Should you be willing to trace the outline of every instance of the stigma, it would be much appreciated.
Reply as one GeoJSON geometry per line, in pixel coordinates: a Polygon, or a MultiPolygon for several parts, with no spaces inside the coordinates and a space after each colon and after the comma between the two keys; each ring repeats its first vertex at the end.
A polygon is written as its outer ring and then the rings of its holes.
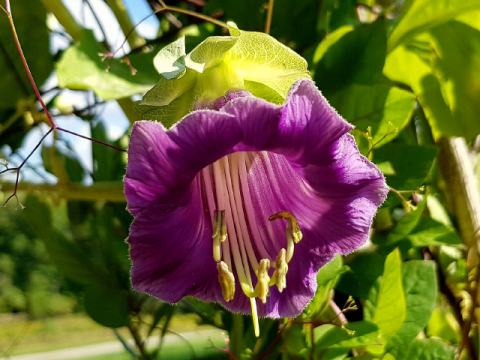
{"type": "Polygon", "coordinates": [[[275,213],[264,219],[258,218],[255,212],[247,174],[252,161],[268,161],[268,154],[238,152],[224,157],[202,170],[202,181],[208,212],[212,218],[212,247],[213,259],[217,264],[218,277],[223,297],[226,302],[232,301],[236,295],[235,283],[237,279],[243,294],[250,299],[254,324],[255,334],[259,337],[259,328],[256,299],[260,300],[263,304],[267,303],[271,287],[275,285],[280,293],[287,287],[288,264],[294,256],[294,246],[300,242],[303,236],[298,220],[291,212],[284,210],[275,213]],[[272,235],[279,231],[273,231],[273,220],[286,220],[285,229],[285,237],[278,239],[272,235]]]}

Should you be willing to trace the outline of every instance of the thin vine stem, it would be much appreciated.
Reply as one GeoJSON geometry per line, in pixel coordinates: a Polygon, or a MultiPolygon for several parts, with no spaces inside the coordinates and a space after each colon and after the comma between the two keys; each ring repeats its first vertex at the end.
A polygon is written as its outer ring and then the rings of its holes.
{"type": "Polygon", "coordinates": [[[79,134],[63,128],[57,127],[56,126],[56,130],[68,133],[75,136],[94,142],[113,149],[118,150],[116,151],[126,152],[126,150],[104,142],[85,136],[79,134]]]}
{"type": "Polygon", "coordinates": [[[12,195],[7,198],[3,205],[5,207],[9,200],[15,197],[17,201],[17,206],[20,204],[23,208],[23,206],[20,202],[17,195],[19,179],[20,171],[29,159],[33,154],[40,146],[43,142],[44,140],[55,128],[51,127],[42,137],[35,147],[30,153],[22,162],[18,167],[14,168],[8,168],[0,172],[0,175],[9,171],[13,171],[16,172],[16,178],[14,190],[12,195]]]}
{"type": "Polygon", "coordinates": [[[126,34],[125,39],[115,52],[101,55],[105,57],[103,58],[112,57],[118,53],[124,46],[127,43],[128,39],[138,26],[150,17],[156,14],[163,12],[170,11],[180,13],[201,19],[202,20],[212,23],[225,29],[228,29],[228,25],[221,21],[205,15],[192,11],[187,10],[180,8],[166,5],[162,0],[158,0],[159,5],[160,3],[161,9],[156,10],[142,19],[126,34]]]}
{"type": "Polygon", "coordinates": [[[6,7],[1,9],[6,13],[8,19],[11,30],[14,37],[14,41],[18,52],[21,58],[22,63],[36,96],[40,103],[47,117],[51,127],[54,129],[57,128],[42,98],[34,80],[25,57],[18,37],[14,23],[13,17],[11,11],[10,2],[9,0],[5,0],[6,7]]]}
{"type": "Polygon", "coordinates": [[[19,205],[23,206],[20,202],[17,195],[19,182],[20,171],[25,165],[32,155],[36,152],[47,136],[56,130],[68,133],[75,136],[109,147],[122,152],[125,152],[125,150],[98,140],[78,134],[69,130],[57,126],[54,121],[42,98],[29,67],[19,40],[16,30],[10,4],[10,0],[5,0],[5,7],[0,5],[0,9],[5,13],[8,19],[10,28],[12,32],[17,50],[19,54],[24,68],[33,89],[36,95],[37,100],[39,101],[50,125],[50,129],[45,133],[34,148],[18,167],[13,168],[9,168],[7,164],[5,164],[6,169],[0,171],[0,175],[9,172],[16,172],[16,178],[13,193],[3,204],[4,207],[14,196],[17,199],[17,206],[19,205]]]}
{"type": "Polygon", "coordinates": [[[275,0],[269,0],[267,15],[265,27],[265,33],[268,34],[270,33],[271,26],[273,13],[274,1],[275,0]]]}

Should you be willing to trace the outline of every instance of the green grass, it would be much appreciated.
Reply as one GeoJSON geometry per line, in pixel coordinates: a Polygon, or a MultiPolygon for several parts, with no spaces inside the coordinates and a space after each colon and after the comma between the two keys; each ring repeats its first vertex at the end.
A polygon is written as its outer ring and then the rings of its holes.
{"type": "MultiPolygon", "coordinates": [[[[41,320],[28,321],[25,316],[17,315],[4,315],[0,316],[0,357],[6,355],[7,349],[9,356],[49,351],[73,347],[117,340],[111,329],[102,326],[96,323],[87,316],[83,314],[75,314],[66,316],[41,320]]],[[[199,328],[194,315],[182,315],[172,319],[170,330],[177,332],[191,331],[199,328]]],[[[127,329],[123,328],[118,330],[123,337],[129,338],[129,334],[127,329]]]]}
{"type": "MultiPolygon", "coordinates": [[[[212,342],[202,338],[187,341],[181,340],[178,339],[169,343],[165,343],[159,356],[158,359],[165,360],[184,360],[195,359],[199,360],[203,359],[220,360],[229,359],[226,355],[220,351],[212,347],[212,342]]],[[[76,359],[77,360],[132,360],[132,357],[126,351],[121,353],[118,353],[86,358],[76,359]]],[[[219,334],[211,337],[211,339],[216,346],[220,347],[224,346],[223,336],[219,333],[219,334]]]]}

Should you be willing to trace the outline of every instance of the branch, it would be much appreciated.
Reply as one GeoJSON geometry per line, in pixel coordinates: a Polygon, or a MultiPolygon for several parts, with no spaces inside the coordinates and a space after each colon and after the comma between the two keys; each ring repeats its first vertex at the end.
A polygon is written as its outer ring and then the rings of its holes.
{"type": "MultiPolygon", "coordinates": [[[[32,193],[37,192],[44,193],[51,196],[58,197],[68,200],[91,201],[126,202],[123,187],[123,183],[119,181],[120,182],[99,182],[90,186],[74,183],[68,183],[52,185],[53,184],[38,184],[26,182],[17,183],[21,188],[20,192],[32,193]]],[[[15,190],[15,183],[6,182],[4,183],[0,183],[0,192],[11,192],[15,190]]]]}
{"type": "MultiPolygon", "coordinates": [[[[463,138],[442,138],[439,143],[440,147],[439,160],[439,167],[447,186],[447,199],[457,220],[463,241],[469,249],[467,263],[469,270],[476,268],[477,274],[480,270],[480,194],[472,163],[471,162],[467,145],[463,138]]],[[[473,345],[468,336],[463,336],[460,352],[464,349],[468,349],[470,353],[474,352],[473,345]]],[[[477,289],[477,284],[472,284],[472,279],[468,279],[469,282],[468,287],[472,289],[477,289]]],[[[476,315],[476,322],[480,325],[480,311],[473,311],[476,315]]],[[[468,334],[471,329],[463,329],[463,334],[468,334]]],[[[474,297],[480,295],[480,287],[478,287],[477,294],[473,294],[474,297]]],[[[471,322],[466,323],[470,328],[471,322]]]]}
{"type": "Polygon", "coordinates": [[[273,10],[274,4],[274,0],[269,0],[268,6],[267,17],[265,27],[265,33],[268,34],[270,33],[271,24],[272,20],[273,10]]]}
{"type": "Polygon", "coordinates": [[[113,12],[129,44],[132,49],[142,47],[146,42],[144,38],[139,35],[135,29],[135,25],[133,24],[131,20],[124,4],[122,0],[106,0],[106,2],[113,12]]]}
{"type": "Polygon", "coordinates": [[[51,127],[55,130],[56,126],[45,104],[42,99],[39,91],[34,80],[28,65],[19,41],[15,27],[14,22],[10,8],[10,1],[6,0],[6,5],[5,9],[2,8],[5,13],[6,13],[9,23],[14,39],[15,44],[18,52],[21,58],[22,63],[26,72],[33,89],[47,117],[51,127]]]}
{"type": "Polygon", "coordinates": [[[79,42],[83,35],[83,29],[76,21],[67,8],[61,0],[42,0],[46,8],[50,10],[54,15],[59,22],[65,29],[70,35],[75,42],[79,42]]]}

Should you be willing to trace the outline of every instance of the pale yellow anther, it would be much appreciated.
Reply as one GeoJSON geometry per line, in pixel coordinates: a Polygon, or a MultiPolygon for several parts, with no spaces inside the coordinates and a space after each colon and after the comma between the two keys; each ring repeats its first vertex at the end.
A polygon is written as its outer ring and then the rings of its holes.
{"type": "Polygon", "coordinates": [[[269,287],[270,277],[268,274],[268,271],[270,267],[270,260],[266,259],[262,259],[260,262],[257,274],[257,283],[255,287],[255,295],[265,304],[268,296],[270,295],[269,287]]]}
{"type": "Polygon", "coordinates": [[[288,271],[288,266],[286,260],[286,251],[283,247],[277,256],[275,264],[275,271],[270,281],[270,285],[276,284],[277,288],[281,293],[286,287],[286,275],[288,271]]]}
{"type": "Polygon", "coordinates": [[[290,229],[294,242],[297,243],[302,239],[303,235],[301,231],[300,226],[296,218],[291,212],[287,211],[282,211],[277,213],[270,216],[269,219],[270,221],[278,219],[284,219],[288,221],[288,225],[290,229]]]}
{"type": "Polygon", "coordinates": [[[225,262],[222,261],[217,264],[218,277],[220,285],[222,290],[222,294],[226,302],[233,300],[235,293],[235,279],[233,273],[229,269],[225,262]]]}
{"type": "Polygon", "coordinates": [[[225,210],[215,210],[214,214],[213,227],[214,227],[212,236],[213,240],[213,255],[214,259],[217,263],[221,261],[221,250],[220,243],[226,240],[227,236],[227,233],[225,217],[225,210]]]}

